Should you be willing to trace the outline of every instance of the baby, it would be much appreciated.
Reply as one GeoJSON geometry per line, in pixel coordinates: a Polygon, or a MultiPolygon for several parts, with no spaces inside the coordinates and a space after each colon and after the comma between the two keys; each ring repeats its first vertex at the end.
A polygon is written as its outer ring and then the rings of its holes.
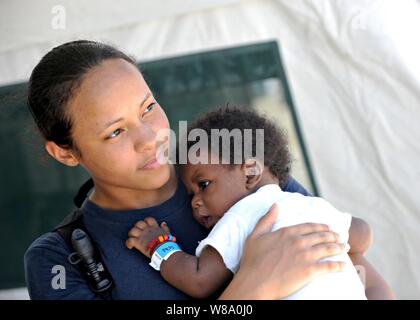
{"type": "MultiPolygon", "coordinates": [[[[151,264],[169,283],[193,297],[205,298],[223,288],[238,269],[245,241],[258,221],[274,204],[278,204],[279,214],[272,230],[308,222],[325,224],[338,234],[348,253],[349,231],[352,221],[351,214],[341,212],[321,198],[304,196],[300,194],[284,192],[279,188],[287,182],[290,169],[290,157],[285,137],[275,125],[267,119],[248,109],[230,108],[222,108],[209,113],[189,127],[189,131],[196,128],[203,129],[210,138],[212,129],[242,130],[251,129],[253,133],[258,129],[264,129],[264,159],[246,158],[243,151],[240,163],[233,162],[235,148],[232,144],[228,159],[223,158],[222,145],[212,146],[207,150],[200,150],[199,158],[202,161],[196,164],[189,163],[180,166],[181,178],[187,190],[192,196],[191,202],[194,218],[202,225],[211,230],[207,238],[201,241],[196,249],[196,257],[182,251],[176,243],[176,238],[170,234],[169,228],[164,222],[160,225],[151,217],[142,222],[136,237],[131,237],[126,243],[130,249],[134,247],[152,259],[151,264]],[[214,163],[215,154],[223,163],[214,163]]],[[[345,269],[341,272],[324,274],[318,277],[286,299],[366,299],[364,287],[347,253],[343,253],[324,260],[345,261],[345,269]]],[[[254,151],[257,144],[256,135],[253,134],[251,143],[254,151]]],[[[191,149],[192,143],[188,142],[187,149],[191,149]]]]}

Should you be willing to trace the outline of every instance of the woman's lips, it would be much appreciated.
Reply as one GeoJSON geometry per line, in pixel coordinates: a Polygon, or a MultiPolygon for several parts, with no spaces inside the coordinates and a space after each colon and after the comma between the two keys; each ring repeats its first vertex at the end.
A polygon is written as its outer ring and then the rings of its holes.
{"type": "Polygon", "coordinates": [[[154,157],[152,158],[142,167],[139,169],[154,169],[159,167],[167,163],[168,161],[166,160],[168,160],[165,156],[165,152],[167,149],[167,144],[159,146],[156,152],[154,157]]]}
{"type": "Polygon", "coordinates": [[[161,165],[157,159],[156,157],[155,157],[150,160],[150,161],[146,163],[146,165],[141,168],[143,169],[155,169],[161,166],[161,165]]]}

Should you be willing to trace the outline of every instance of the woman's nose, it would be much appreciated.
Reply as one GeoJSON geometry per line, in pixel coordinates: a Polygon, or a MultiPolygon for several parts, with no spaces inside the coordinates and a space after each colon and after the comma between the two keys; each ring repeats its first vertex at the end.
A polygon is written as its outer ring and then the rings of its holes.
{"type": "Polygon", "coordinates": [[[156,137],[157,137],[156,133],[149,125],[144,123],[140,123],[138,127],[136,128],[134,138],[134,147],[137,152],[142,152],[155,149],[156,147],[156,137]]]}

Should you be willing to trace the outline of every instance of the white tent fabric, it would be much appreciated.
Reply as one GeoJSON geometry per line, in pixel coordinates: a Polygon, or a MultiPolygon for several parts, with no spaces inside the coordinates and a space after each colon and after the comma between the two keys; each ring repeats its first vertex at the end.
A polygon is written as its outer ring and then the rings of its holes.
{"type": "Polygon", "coordinates": [[[304,137],[321,195],[340,209],[361,217],[370,223],[374,231],[375,239],[367,257],[391,285],[399,299],[420,299],[419,250],[420,240],[420,166],[416,165],[420,158],[420,73],[420,44],[417,40],[420,23],[420,4],[414,0],[398,1],[386,0],[328,1],[324,0],[192,1],[120,1],[60,1],[66,12],[66,29],[52,29],[51,22],[56,1],[22,1],[0,2],[0,85],[26,81],[35,64],[53,45],[80,38],[87,38],[111,43],[142,61],[276,39],[281,46],[283,58],[304,137]]]}

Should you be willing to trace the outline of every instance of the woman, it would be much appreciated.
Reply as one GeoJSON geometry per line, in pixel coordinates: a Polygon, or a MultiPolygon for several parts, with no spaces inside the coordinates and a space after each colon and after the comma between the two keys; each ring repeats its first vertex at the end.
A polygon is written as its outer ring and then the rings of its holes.
{"type": "MultiPolygon", "coordinates": [[[[206,237],[206,231],[193,220],[190,207],[190,200],[173,166],[169,164],[161,165],[155,157],[159,144],[156,133],[170,127],[164,111],[156,101],[132,59],[116,49],[106,45],[89,41],[75,41],[58,46],[45,55],[33,71],[29,82],[28,105],[35,121],[45,139],[45,148],[51,157],[68,166],[82,165],[94,180],[95,190],[82,206],[84,224],[100,251],[103,259],[114,280],[113,299],[184,299],[188,297],[165,282],[149,265],[145,257],[124,247],[128,232],[136,221],[152,216],[160,222],[167,221],[181,246],[186,252],[193,253],[197,242],[206,237]]],[[[317,275],[325,272],[340,271],[342,264],[333,262],[319,263],[319,259],[342,252],[343,248],[338,242],[336,236],[323,225],[310,224],[287,228],[271,234],[266,234],[276,213],[271,211],[257,226],[249,238],[240,271],[220,297],[228,299],[280,298],[291,294],[317,275]]],[[[25,273],[30,296],[34,299],[94,299],[98,298],[88,287],[79,271],[66,260],[71,250],[57,232],[50,232],[35,240],[25,254],[25,273]],[[65,267],[65,283],[57,287],[52,284],[52,270],[56,265],[65,267]]],[[[296,182],[290,181],[284,188],[289,191],[305,191],[296,182]]]]}

